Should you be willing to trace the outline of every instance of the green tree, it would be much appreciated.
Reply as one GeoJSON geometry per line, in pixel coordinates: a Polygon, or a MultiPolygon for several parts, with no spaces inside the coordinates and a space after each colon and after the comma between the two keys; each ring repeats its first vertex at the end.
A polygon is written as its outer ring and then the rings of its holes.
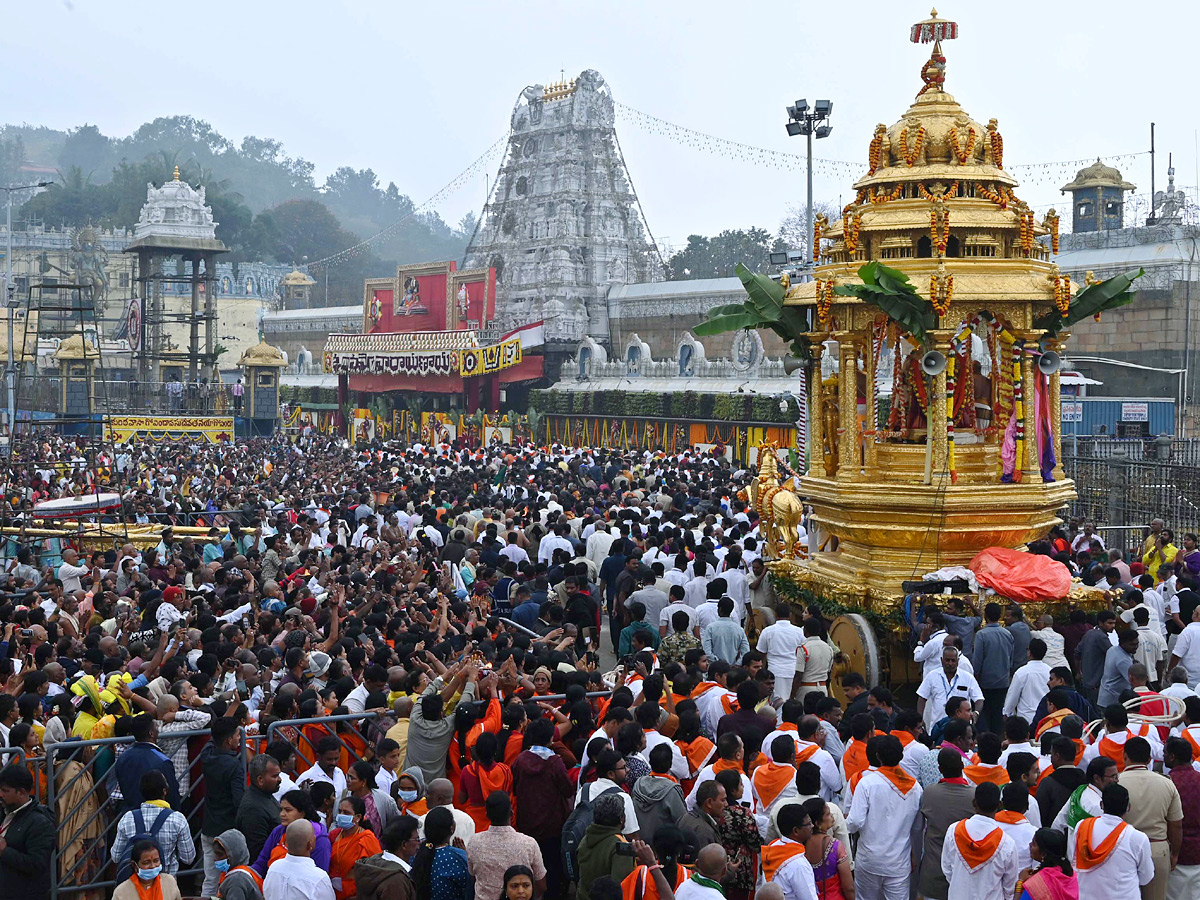
{"type": "Polygon", "coordinates": [[[777,241],[766,229],[753,227],[746,230],[726,230],[711,238],[698,235],[689,235],[687,247],[673,254],[668,262],[669,280],[684,280],[734,276],[739,263],[744,263],[757,271],[768,268],[770,252],[775,248],[777,241]]]}
{"type": "Polygon", "coordinates": [[[58,155],[58,168],[64,171],[76,167],[86,173],[90,173],[98,184],[108,180],[111,174],[113,157],[113,144],[95,125],[85,124],[69,131],[58,155]]]}

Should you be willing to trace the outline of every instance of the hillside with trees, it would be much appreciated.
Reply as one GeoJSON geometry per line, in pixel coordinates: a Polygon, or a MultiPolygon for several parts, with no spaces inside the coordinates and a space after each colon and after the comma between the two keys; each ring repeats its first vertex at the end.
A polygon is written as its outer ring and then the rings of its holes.
{"type": "MultiPolygon", "coordinates": [[[[204,188],[218,225],[216,234],[232,251],[227,258],[235,263],[256,260],[295,264],[332,255],[412,214],[416,204],[393,183],[382,186],[372,169],[339,168],[318,184],[310,161],[287,155],[280,141],[247,135],[236,145],[203,121],[187,116],[155,118],[124,138],[105,136],[95,125],[83,125],[66,132],[31,125],[0,128],[0,184],[17,184],[30,180],[26,166],[55,170],[54,185],[28,201],[14,217],[18,221],[37,221],[49,227],[76,227],[88,224],[130,228],[137,220],[149,183],[162,184],[178,167],[181,179],[204,188]]],[[[469,213],[456,227],[446,224],[435,211],[415,214],[370,250],[328,270],[330,305],[358,303],[364,278],[389,274],[399,264],[461,258],[476,221],[469,213]]],[[[323,301],[324,291],[316,291],[316,302],[323,301]]]]}

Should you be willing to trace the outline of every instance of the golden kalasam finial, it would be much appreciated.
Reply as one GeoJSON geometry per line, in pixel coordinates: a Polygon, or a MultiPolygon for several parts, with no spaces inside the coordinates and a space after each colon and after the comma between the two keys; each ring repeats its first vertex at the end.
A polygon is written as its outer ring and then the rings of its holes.
{"type": "Polygon", "coordinates": [[[177,182],[180,181],[180,176],[179,167],[176,165],[174,168],[174,175],[173,180],[177,182]]]}

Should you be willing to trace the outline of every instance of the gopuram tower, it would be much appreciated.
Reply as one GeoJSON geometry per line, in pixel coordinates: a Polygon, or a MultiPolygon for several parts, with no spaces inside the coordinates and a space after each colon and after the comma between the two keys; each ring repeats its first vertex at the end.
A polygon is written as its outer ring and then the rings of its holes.
{"type": "Polygon", "coordinates": [[[578,78],[546,86],[536,85],[523,89],[513,109],[508,149],[479,226],[465,253],[465,268],[495,267],[497,280],[497,326],[502,330],[543,319],[548,347],[573,350],[585,336],[608,343],[607,295],[610,285],[663,280],[662,264],[644,222],[615,133],[613,101],[609,87],[598,72],[586,69],[578,78]]]}

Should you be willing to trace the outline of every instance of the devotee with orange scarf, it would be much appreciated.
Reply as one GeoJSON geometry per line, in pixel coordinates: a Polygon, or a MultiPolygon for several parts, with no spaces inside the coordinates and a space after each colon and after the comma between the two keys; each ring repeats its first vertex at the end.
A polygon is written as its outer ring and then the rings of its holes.
{"type": "Polygon", "coordinates": [[[855,790],[847,821],[848,832],[860,834],[855,860],[855,889],[863,898],[884,898],[888,900],[908,900],[911,873],[912,837],[920,806],[922,791],[915,779],[899,766],[903,756],[903,747],[898,739],[889,735],[872,738],[881,764],[878,770],[865,774],[855,790]]]}
{"type": "Polygon", "coordinates": [[[756,768],[751,778],[756,805],[755,809],[760,813],[767,813],[777,801],[798,795],[795,785],[796,769],[794,765],[796,753],[794,740],[787,735],[779,735],[766,748],[771,756],[770,760],[756,768]]]}
{"type": "Polygon", "coordinates": [[[498,737],[490,732],[482,732],[476,741],[472,751],[474,758],[462,771],[457,797],[458,805],[475,821],[476,833],[488,830],[489,824],[485,805],[488,796],[495,791],[502,791],[511,797],[513,785],[512,773],[510,767],[496,759],[500,751],[498,737]]]}
{"type": "Polygon", "coordinates": [[[1149,838],[1122,820],[1129,808],[1129,793],[1121,784],[1109,784],[1102,790],[1101,815],[1081,820],[1068,836],[1070,862],[1076,871],[1080,896],[1089,900],[1129,900],[1140,895],[1140,887],[1151,882],[1154,876],[1154,868],[1149,838]]]}
{"type": "Polygon", "coordinates": [[[163,871],[159,850],[152,840],[140,840],[132,847],[130,857],[134,870],[130,877],[117,886],[112,895],[113,900],[181,900],[181,894],[177,882],[173,876],[163,871]]]}
{"type": "Polygon", "coordinates": [[[812,836],[813,828],[809,813],[804,805],[790,805],[780,810],[778,826],[782,836],[762,849],[763,881],[776,883],[782,888],[785,900],[818,900],[812,866],[806,855],[808,839],[812,836]]]}
{"type": "Polygon", "coordinates": [[[994,782],[983,782],[976,787],[973,803],[975,814],[954,824],[947,833],[942,852],[941,867],[949,885],[948,900],[1006,900],[1014,896],[1019,868],[1016,844],[995,819],[1001,800],[1001,789],[994,782]]]}
{"type": "Polygon", "coordinates": [[[337,900],[344,900],[356,896],[356,887],[351,873],[356,862],[382,852],[377,836],[365,823],[366,806],[362,798],[351,795],[343,798],[339,803],[335,829],[331,833],[332,845],[329,872],[337,900]]]}

